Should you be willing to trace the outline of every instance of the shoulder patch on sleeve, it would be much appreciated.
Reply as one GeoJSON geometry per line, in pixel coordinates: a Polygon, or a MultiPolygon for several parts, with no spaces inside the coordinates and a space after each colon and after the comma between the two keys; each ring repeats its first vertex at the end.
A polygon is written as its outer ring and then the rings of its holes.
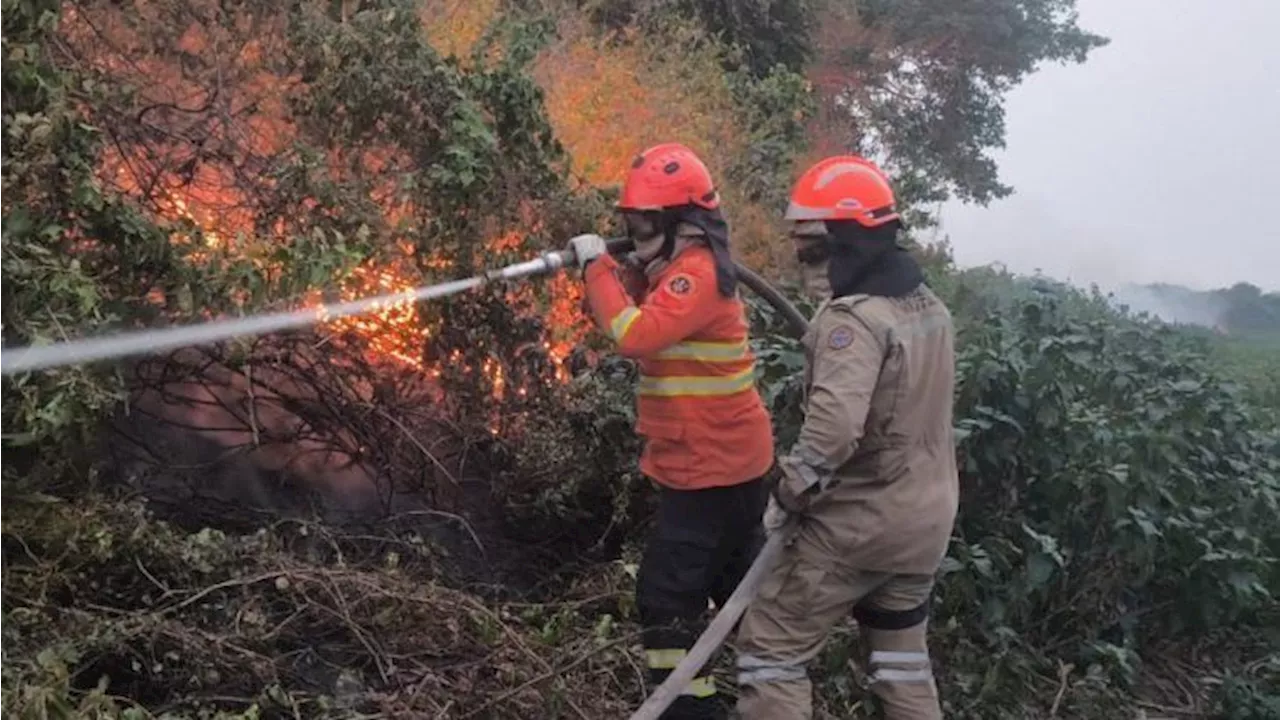
{"type": "Polygon", "coordinates": [[[842,325],[831,330],[828,335],[828,346],[832,349],[838,350],[847,348],[853,344],[855,336],[854,329],[848,326],[842,325]]]}
{"type": "Polygon", "coordinates": [[[665,284],[667,291],[671,294],[677,296],[685,296],[691,294],[695,287],[695,281],[693,277],[686,273],[678,273],[669,279],[665,284]]]}

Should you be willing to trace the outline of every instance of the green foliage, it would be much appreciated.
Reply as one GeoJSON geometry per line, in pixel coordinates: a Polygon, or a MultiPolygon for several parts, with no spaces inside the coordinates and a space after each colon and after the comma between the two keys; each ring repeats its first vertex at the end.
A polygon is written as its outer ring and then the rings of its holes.
{"type": "Polygon", "coordinates": [[[1260,677],[1243,677],[1236,675],[1228,675],[1219,687],[1213,699],[1213,720],[1263,720],[1280,717],[1280,657],[1273,655],[1264,666],[1260,677]]]}
{"type": "Polygon", "coordinates": [[[747,200],[761,204],[780,215],[785,208],[791,185],[791,169],[796,152],[805,144],[805,123],[812,114],[814,103],[808,85],[803,76],[779,64],[761,78],[740,71],[732,75],[735,101],[742,110],[749,139],[744,144],[747,150],[728,171],[730,178],[743,190],[747,200]]]}
{"type": "Polygon", "coordinates": [[[660,36],[674,19],[695,24],[736,52],[725,57],[726,69],[760,79],[782,72],[805,73],[819,86],[818,103],[828,137],[818,138],[829,149],[846,148],[883,159],[895,175],[898,196],[918,224],[932,221],[923,209],[953,196],[983,203],[1008,195],[1012,189],[1000,182],[990,151],[1003,146],[1005,134],[1003,96],[1044,62],[1080,62],[1107,41],[1078,27],[1074,0],[989,0],[959,4],[942,0],[861,0],[853,4],[822,0],[770,0],[766,2],[727,2],[720,0],[666,0],[642,3],[623,0],[575,3],[599,24],[612,29],[632,24],[660,36]]]}
{"type": "MultiPolygon", "coordinates": [[[[47,37],[57,28],[57,3],[12,2],[4,4],[3,131],[4,135],[3,304],[5,344],[53,341],[84,329],[107,326],[137,306],[137,286],[173,268],[173,254],[163,236],[133,210],[104,195],[92,174],[94,153],[100,140],[97,129],[83,122],[74,109],[73,84],[51,64],[47,56],[47,37]],[[72,254],[71,247],[93,240],[90,250],[72,254]],[[101,279],[108,274],[116,276],[110,283],[101,279]]],[[[4,378],[3,396],[6,449],[23,448],[53,457],[77,457],[66,451],[86,443],[95,415],[119,399],[120,383],[111,373],[87,369],[70,369],[28,378],[4,378]]],[[[13,477],[32,455],[7,454],[5,478],[13,477]]],[[[66,469],[59,463],[53,463],[51,477],[66,469]]]]}
{"type": "MultiPolygon", "coordinates": [[[[757,387],[773,421],[778,448],[788,448],[796,441],[802,421],[803,377],[805,354],[800,339],[791,336],[782,317],[773,307],[752,294],[746,298],[751,313],[751,346],[757,360],[757,387]]],[[[787,298],[806,317],[811,317],[816,307],[812,300],[795,288],[779,286],[787,298]]]]}
{"type": "MultiPolygon", "coordinates": [[[[546,406],[542,412],[530,412],[519,442],[504,441],[502,455],[509,458],[499,474],[501,494],[514,535],[542,539],[568,535],[573,536],[588,528],[624,538],[644,516],[645,501],[652,499],[648,482],[638,470],[640,443],[634,432],[633,385],[636,370],[631,362],[611,359],[574,379],[554,407],[546,406]]],[[[605,539],[598,533],[588,539],[593,543],[605,539]]]]}
{"type": "Polygon", "coordinates": [[[1252,401],[1259,405],[1280,413],[1280,362],[1275,361],[1280,355],[1280,333],[1269,335],[1236,335],[1226,338],[1213,338],[1210,345],[1212,355],[1226,377],[1241,382],[1252,401]]]}
{"type": "Polygon", "coordinates": [[[1280,351],[1280,294],[1263,292],[1255,286],[1241,282],[1230,288],[1203,292],[1176,285],[1158,283],[1144,286],[1125,286],[1112,293],[1112,301],[1120,307],[1139,316],[1157,318],[1177,326],[1183,334],[1198,340],[1210,355],[1223,377],[1241,383],[1255,405],[1280,411],[1280,364],[1274,361],[1280,351]]]}
{"type": "Polygon", "coordinates": [[[494,258],[477,256],[484,231],[523,220],[519,210],[530,205],[548,213],[545,203],[567,204],[563,182],[563,153],[544,116],[541,92],[526,70],[550,31],[545,21],[505,23],[479,44],[465,65],[455,57],[444,58],[433,48],[415,21],[415,1],[368,3],[350,18],[340,19],[319,11],[308,11],[293,32],[300,71],[314,79],[293,107],[308,138],[321,148],[363,149],[389,155],[390,168],[363,173],[360,182],[373,186],[393,176],[397,182],[396,200],[411,203],[416,221],[403,228],[422,252],[443,252],[463,269],[493,264],[494,258]],[[498,62],[487,60],[494,48],[500,48],[498,62]]]}
{"type": "Polygon", "coordinates": [[[963,378],[957,407],[967,493],[956,579],[970,582],[955,600],[958,607],[982,606],[985,629],[995,638],[1000,628],[1052,616],[1055,632],[1070,631],[1081,640],[1114,631],[1123,638],[1231,623],[1272,601],[1280,537],[1262,520],[1280,509],[1275,435],[1259,426],[1247,400],[1234,388],[1216,380],[1201,356],[1186,350],[1172,330],[1074,316],[1051,296],[1024,304],[1016,315],[988,317],[984,329],[971,331],[957,364],[963,378]],[[990,581],[992,593],[979,589],[990,581]]]}
{"type": "MultiPolygon", "coordinates": [[[[201,243],[172,243],[173,235],[201,236],[189,222],[163,223],[145,215],[136,205],[106,191],[94,172],[105,140],[101,129],[85,121],[82,107],[108,107],[129,101],[127,89],[100,82],[91,71],[65,68],[55,64],[49,37],[57,29],[58,3],[13,2],[5,4],[4,143],[3,291],[5,344],[43,343],[120,327],[237,309],[232,295],[241,291],[254,306],[294,295],[318,280],[328,280],[352,263],[354,252],[341,233],[316,224],[294,242],[265,251],[283,270],[266,275],[254,251],[234,257],[214,252],[206,263],[190,262],[201,243]],[[162,305],[147,300],[148,291],[161,293],[162,305]]],[[[84,464],[101,415],[123,397],[124,374],[97,367],[75,367],[4,379],[5,448],[24,450],[5,466],[5,480],[25,476],[44,481],[65,476],[69,464],[84,464]]]]}
{"type": "MultiPolygon", "coordinates": [[[[1055,676],[1060,662],[1080,669],[1073,697],[1084,704],[1081,717],[1109,717],[1143,670],[1142,655],[1154,643],[1170,637],[1197,637],[1215,628],[1264,625],[1280,582],[1280,535],[1271,519],[1280,509],[1280,433],[1247,392],[1222,378],[1202,343],[1174,328],[1117,314],[1104,298],[1042,279],[1027,281],[987,270],[939,273],[935,286],[953,308],[959,333],[956,417],[962,477],[962,506],[954,541],[944,565],[933,625],[946,667],[944,695],[955,717],[1024,717],[1024,687],[1055,676]]],[[[762,311],[753,330],[781,449],[788,446],[800,421],[797,371],[804,359],[795,341],[767,334],[777,322],[762,311]]],[[[866,711],[856,687],[836,678],[825,688],[829,711],[837,715],[866,711]]],[[[848,644],[837,639],[823,662],[844,668],[848,644]]]]}
{"type": "Polygon", "coordinates": [[[638,4],[617,2],[591,4],[600,22],[614,25],[676,14],[691,18],[732,47],[742,50],[737,66],[757,77],[766,77],[780,65],[794,71],[809,69],[833,90],[822,98],[828,113],[847,136],[835,139],[841,144],[886,159],[897,174],[900,198],[912,205],[930,204],[954,196],[983,203],[1007,195],[1012,190],[999,182],[996,167],[988,152],[1004,145],[1003,95],[1043,62],[1082,62],[1089,52],[1107,41],[1077,27],[1073,0],[994,1],[958,5],[940,0],[893,1],[865,0],[849,8],[839,3],[804,0],[756,3],[701,1],[638,4]]]}
{"type": "Polygon", "coordinates": [[[581,2],[593,15],[596,22],[612,27],[620,27],[633,22],[647,28],[667,21],[673,16],[699,24],[729,47],[738,51],[740,58],[732,67],[740,66],[756,77],[764,77],[776,72],[778,66],[799,71],[811,54],[809,33],[816,23],[815,11],[819,3],[806,0],[768,0],[743,3],[730,0],[661,0],[657,2],[636,2],[632,0],[605,0],[601,2],[581,2]]]}

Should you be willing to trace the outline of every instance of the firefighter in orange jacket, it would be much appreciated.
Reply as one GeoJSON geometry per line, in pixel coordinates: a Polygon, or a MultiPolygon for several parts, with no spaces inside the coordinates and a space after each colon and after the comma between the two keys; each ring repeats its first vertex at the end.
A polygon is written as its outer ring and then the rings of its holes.
{"type": "MultiPolygon", "coordinates": [[[[655,529],[645,550],[637,582],[637,598],[650,676],[655,685],[665,679],[697,638],[709,598],[721,606],[739,583],[763,541],[760,523],[767,496],[762,479],[773,465],[772,424],[754,385],[754,358],[748,346],[748,326],[729,249],[728,231],[708,169],[688,147],[668,142],[645,150],[633,163],[617,206],[637,247],[627,262],[647,277],[643,292],[634,298],[623,281],[629,269],[606,253],[604,239],[594,235],[577,236],[570,243],[584,272],[587,299],[596,321],[615,341],[621,354],[639,360],[641,375],[637,390],[637,432],[646,439],[640,469],[662,488],[655,529]]],[[[689,685],[663,718],[714,718],[724,716],[708,667],[689,685]]]]}

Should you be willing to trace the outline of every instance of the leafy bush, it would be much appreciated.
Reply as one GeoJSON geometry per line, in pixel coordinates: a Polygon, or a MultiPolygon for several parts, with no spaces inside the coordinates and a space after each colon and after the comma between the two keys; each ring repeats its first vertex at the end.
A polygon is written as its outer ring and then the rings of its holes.
{"type": "Polygon", "coordinates": [[[1233,675],[1229,676],[1223,681],[1214,697],[1213,717],[1217,720],[1263,720],[1280,717],[1280,659],[1272,657],[1268,670],[1269,677],[1257,679],[1233,675]]]}
{"type": "MultiPolygon", "coordinates": [[[[945,667],[946,697],[956,715],[1021,717],[1022,702],[1010,689],[1057,672],[1059,662],[1085,669],[1078,692],[1095,694],[1084,714],[1103,713],[1106,693],[1132,686],[1141,670],[1141,656],[1152,641],[1245,624],[1266,624],[1280,583],[1280,532],[1270,520],[1280,508],[1280,435],[1240,386],[1222,379],[1201,343],[1172,327],[1115,313],[1103,298],[1040,279],[1027,281],[987,270],[943,273],[936,283],[955,313],[958,330],[956,420],[962,476],[962,506],[952,547],[944,563],[934,624],[945,667]]],[[[763,392],[772,404],[781,447],[788,447],[799,424],[797,368],[804,362],[796,341],[763,334],[756,339],[764,377],[763,392]]],[[[826,687],[831,711],[840,714],[861,706],[844,677],[826,687]]],[[[847,643],[837,641],[823,663],[838,675],[851,654],[847,643]]]]}
{"type": "Polygon", "coordinates": [[[1178,631],[1189,625],[1207,628],[1237,619],[1271,600],[1278,537],[1262,520],[1277,511],[1276,437],[1257,428],[1247,400],[1235,389],[1216,380],[1202,357],[1187,353],[1172,330],[1073,317],[1051,296],[1022,305],[1018,316],[990,316],[985,329],[970,333],[958,363],[962,381],[958,404],[967,494],[957,579],[993,581],[999,592],[962,594],[961,606],[981,605],[989,629],[1054,617],[1055,632],[1070,631],[1082,638],[1115,629],[1128,633],[1178,631]]]}
{"type": "Polygon", "coordinates": [[[1213,356],[1227,378],[1240,382],[1250,396],[1251,402],[1280,414],[1280,364],[1275,361],[1280,355],[1280,334],[1252,336],[1244,335],[1225,339],[1215,338],[1210,341],[1213,356]]]}

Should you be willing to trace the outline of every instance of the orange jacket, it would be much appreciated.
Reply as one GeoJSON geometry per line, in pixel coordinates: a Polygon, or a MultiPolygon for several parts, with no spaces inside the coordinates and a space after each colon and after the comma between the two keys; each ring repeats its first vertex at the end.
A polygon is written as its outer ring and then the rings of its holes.
{"type": "Polygon", "coordinates": [[[648,441],[641,459],[641,471],[661,484],[678,489],[698,489],[739,484],[764,475],[773,464],[774,454],[771,420],[754,386],[754,357],[749,348],[745,310],[740,298],[724,298],[717,290],[714,258],[707,247],[693,246],[678,254],[667,268],[649,280],[648,290],[638,308],[626,291],[617,261],[606,255],[588,265],[585,274],[587,298],[597,323],[616,340],[621,355],[638,359],[641,375],[638,387],[636,431],[648,441]]]}

